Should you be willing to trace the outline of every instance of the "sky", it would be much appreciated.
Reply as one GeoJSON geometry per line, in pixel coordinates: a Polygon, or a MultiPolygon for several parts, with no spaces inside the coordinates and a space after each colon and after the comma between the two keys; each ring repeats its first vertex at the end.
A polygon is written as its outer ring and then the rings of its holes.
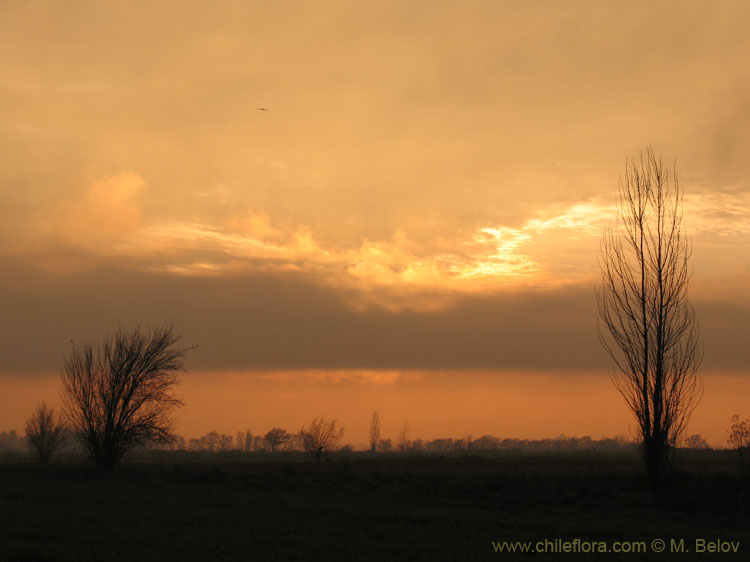
{"type": "Polygon", "coordinates": [[[750,318],[750,70],[750,6],[745,2],[595,2],[251,2],[25,2],[10,0],[0,4],[0,384],[0,428],[19,427],[41,397],[56,404],[59,366],[72,341],[92,342],[119,326],[175,324],[185,343],[200,346],[188,355],[178,427],[184,434],[300,426],[316,415],[337,416],[346,427],[345,440],[364,443],[371,410],[380,409],[385,428],[408,422],[414,437],[604,435],[633,433],[631,416],[608,378],[612,364],[597,342],[594,288],[599,281],[598,250],[604,228],[615,218],[618,180],[626,161],[651,146],[678,175],[684,195],[684,224],[693,242],[691,296],[702,328],[705,395],[689,429],[723,445],[732,413],[749,418],[746,327],[750,318]]]}

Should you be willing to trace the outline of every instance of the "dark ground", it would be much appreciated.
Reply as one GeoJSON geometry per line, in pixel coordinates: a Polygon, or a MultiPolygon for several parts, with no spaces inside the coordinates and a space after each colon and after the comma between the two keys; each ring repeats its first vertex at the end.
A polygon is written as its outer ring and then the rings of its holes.
{"type": "Polygon", "coordinates": [[[334,561],[467,560],[750,560],[750,490],[741,486],[726,451],[691,451],[683,454],[678,472],[670,485],[658,492],[648,490],[637,454],[530,453],[500,452],[474,455],[374,456],[364,453],[333,455],[319,465],[298,454],[232,456],[166,455],[122,466],[110,474],[101,474],[81,464],[60,464],[42,470],[30,464],[14,463],[0,465],[0,561],[97,561],[330,560],[334,561]],[[569,539],[596,541],[644,541],[649,546],[646,554],[495,553],[491,541],[569,539]],[[739,553],[694,553],[695,538],[739,542],[739,553]],[[689,553],[670,553],[670,539],[684,539],[689,553]],[[650,541],[658,538],[666,540],[666,553],[652,553],[650,541]]]}

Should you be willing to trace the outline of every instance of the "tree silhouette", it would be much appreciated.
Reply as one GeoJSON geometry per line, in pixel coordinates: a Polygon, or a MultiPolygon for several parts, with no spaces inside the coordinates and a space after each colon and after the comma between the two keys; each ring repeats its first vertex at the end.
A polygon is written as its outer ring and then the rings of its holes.
{"type": "Polygon", "coordinates": [[[64,433],[65,429],[64,425],[60,419],[55,420],[54,409],[49,407],[45,403],[41,403],[37,408],[29,419],[27,420],[25,428],[26,438],[30,446],[34,452],[39,463],[43,465],[47,465],[55,453],[61,448],[64,443],[64,433]]]}
{"type": "Polygon", "coordinates": [[[274,427],[270,431],[265,434],[264,439],[267,444],[272,452],[285,443],[290,440],[291,436],[286,430],[279,428],[274,427]]]}
{"type": "Polygon", "coordinates": [[[740,474],[743,478],[750,476],[750,419],[740,420],[739,415],[733,415],[731,420],[732,424],[730,428],[728,443],[735,451],[735,459],[737,463],[740,474]]]}
{"type": "Polygon", "coordinates": [[[171,326],[144,331],[139,327],[131,331],[120,329],[96,344],[73,345],[70,353],[64,360],[62,371],[62,397],[65,415],[73,432],[90,458],[99,468],[112,469],[126,452],[137,445],[152,442],[167,442],[172,436],[171,411],[183,404],[174,394],[174,388],[178,381],[177,372],[183,370],[183,359],[188,351],[195,348],[174,348],[180,339],[171,326]]]}
{"type": "Polygon", "coordinates": [[[702,394],[702,384],[697,372],[702,356],[697,320],[688,299],[690,245],[682,226],[682,194],[675,170],[672,179],[650,147],[639,162],[629,159],[619,185],[618,220],[605,232],[601,247],[602,287],[596,292],[600,321],[598,331],[601,344],[615,362],[616,370],[612,376],[615,385],[637,418],[649,481],[652,486],[660,485],[669,454],[686,428],[687,423],[702,394]]]}
{"type": "Polygon", "coordinates": [[[237,431],[235,437],[235,449],[244,452],[248,452],[252,450],[252,433],[249,429],[244,431],[237,431]]]}
{"type": "Polygon", "coordinates": [[[397,438],[397,442],[398,448],[400,452],[404,452],[408,449],[409,441],[408,437],[409,433],[409,427],[407,422],[404,423],[398,434],[397,438]]]}
{"type": "Polygon", "coordinates": [[[253,450],[253,436],[251,430],[247,429],[244,436],[243,451],[245,452],[249,452],[253,450]]]}
{"type": "Polygon", "coordinates": [[[369,437],[370,451],[374,453],[377,449],[378,444],[380,440],[380,424],[379,415],[378,411],[373,411],[371,419],[370,427],[369,432],[369,437]]]}
{"type": "Polygon", "coordinates": [[[300,439],[305,450],[313,455],[315,459],[319,462],[323,453],[332,449],[335,447],[343,435],[344,431],[344,427],[338,427],[338,421],[334,418],[328,419],[321,417],[316,417],[307,428],[302,428],[299,433],[300,439]]]}
{"type": "Polygon", "coordinates": [[[710,448],[708,444],[704,438],[699,434],[693,434],[685,439],[685,447],[692,449],[708,449],[710,448]]]}

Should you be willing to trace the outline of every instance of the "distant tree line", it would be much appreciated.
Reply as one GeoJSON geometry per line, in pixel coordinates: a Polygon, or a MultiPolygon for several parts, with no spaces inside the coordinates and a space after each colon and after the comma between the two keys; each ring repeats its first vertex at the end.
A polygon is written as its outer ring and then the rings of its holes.
{"type": "Polygon", "coordinates": [[[316,417],[309,425],[294,433],[278,427],[274,427],[263,435],[255,435],[249,430],[239,431],[233,436],[212,431],[198,438],[186,438],[175,434],[168,442],[155,446],[162,450],[214,453],[266,451],[270,452],[285,451],[306,451],[319,460],[323,453],[337,450],[344,431],[335,418],[316,417]]]}
{"type": "MultiPolygon", "coordinates": [[[[532,452],[555,451],[574,451],[595,450],[604,452],[609,451],[630,450],[638,447],[635,443],[623,436],[609,438],[593,439],[589,436],[579,437],[568,437],[561,435],[555,438],[539,439],[500,438],[492,435],[484,435],[475,439],[471,437],[404,440],[402,432],[396,443],[391,439],[380,439],[375,450],[368,448],[371,452],[395,453],[400,452],[447,453],[459,451],[511,451],[515,450],[532,452]]],[[[293,434],[287,433],[289,437],[281,446],[275,446],[266,438],[270,432],[263,435],[253,435],[250,430],[236,432],[234,437],[212,431],[201,437],[187,439],[179,435],[170,443],[157,446],[159,450],[213,453],[238,452],[245,453],[261,451],[271,452],[282,451],[310,451],[311,447],[307,446],[300,433],[293,434]]],[[[693,448],[708,447],[701,436],[691,436],[701,444],[693,448]]],[[[350,445],[342,445],[348,450],[354,450],[350,445]]]]}
{"type": "Polygon", "coordinates": [[[65,427],[62,432],[61,443],[46,459],[40,457],[37,450],[32,441],[33,435],[28,433],[20,434],[14,430],[4,431],[0,432],[0,459],[7,458],[16,458],[30,454],[33,458],[41,463],[51,462],[57,456],[64,456],[66,457],[80,455],[81,450],[69,428],[65,427]]]}
{"type": "MultiPolygon", "coordinates": [[[[487,434],[474,439],[471,435],[458,438],[447,438],[403,440],[403,427],[398,439],[380,438],[374,450],[368,446],[366,450],[376,454],[448,454],[460,452],[494,451],[545,452],[585,452],[603,454],[636,450],[640,445],[622,435],[609,438],[594,439],[589,436],[573,437],[562,435],[552,438],[534,439],[502,438],[487,434]]],[[[316,453],[316,445],[304,441],[301,430],[293,434],[276,426],[265,433],[254,435],[251,430],[237,431],[233,436],[213,431],[196,438],[186,438],[177,434],[167,442],[156,442],[138,450],[208,454],[237,454],[291,452],[306,452],[318,459],[323,452],[355,450],[350,444],[340,444],[341,430],[336,422],[333,434],[336,439],[324,445],[320,453],[316,453]]],[[[746,476],[750,470],[750,420],[740,421],[738,416],[733,416],[728,443],[741,473],[746,476]]],[[[51,458],[41,459],[28,433],[22,436],[13,430],[0,432],[0,458],[11,456],[16,457],[30,452],[39,462],[47,463],[51,458]]],[[[78,445],[69,429],[65,427],[60,451],[67,455],[85,455],[84,450],[78,445]]],[[[689,449],[710,449],[709,445],[701,435],[695,433],[684,440],[683,447],[689,449]]]]}
{"type": "Polygon", "coordinates": [[[22,452],[26,450],[27,444],[25,437],[18,435],[14,429],[9,431],[4,431],[0,432],[0,456],[5,456],[9,454],[22,452]]]}

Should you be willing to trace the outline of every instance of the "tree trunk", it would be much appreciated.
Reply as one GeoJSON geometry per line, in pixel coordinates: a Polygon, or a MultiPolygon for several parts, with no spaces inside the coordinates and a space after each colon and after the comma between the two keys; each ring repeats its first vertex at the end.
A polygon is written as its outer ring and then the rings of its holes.
{"type": "Polygon", "coordinates": [[[662,440],[657,436],[652,436],[644,441],[644,453],[649,484],[651,488],[659,488],[663,482],[663,470],[666,458],[666,447],[662,440]]]}

